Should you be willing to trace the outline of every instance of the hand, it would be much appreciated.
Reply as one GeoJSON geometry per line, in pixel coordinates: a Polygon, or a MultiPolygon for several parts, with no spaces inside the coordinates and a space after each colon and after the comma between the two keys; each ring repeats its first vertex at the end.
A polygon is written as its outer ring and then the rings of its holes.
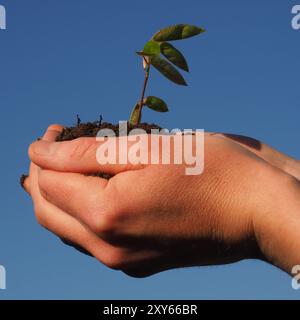
{"type": "MultiPolygon", "coordinates": [[[[283,267],[289,267],[290,262],[285,265],[274,253],[274,246],[270,244],[270,237],[275,239],[273,230],[278,220],[272,222],[272,227],[266,226],[266,215],[270,213],[270,217],[278,217],[279,208],[297,214],[296,196],[298,192],[296,180],[274,166],[279,166],[278,162],[271,164],[255,154],[239,144],[223,136],[211,134],[205,137],[205,172],[198,176],[184,176],[182,166],[166,165],[130,166],[112,165],[98,165],[95,156],[99,143],[92,138],[82,138],[70,142],[52,143],[61,127],[51,126],[42,141],[32,144],[29,152],[31,160],[35,163],[31,165],[30,178],[26,182],[26,188],[31,193],[35,206],[36,215],[41,224],[59,236],[82,247],[102,262],[115,269],[120,269],[133,276],[146,276],[163,270],[177,267],[232,262],[240,259],[262,257],[283,267]],[[115,175],[109,181],[96,177],[89,177],[81,174],[98,171],[115,175]]],[[[257,154],[261,153],[272,162],[272,157],[256,149],[257,154]]],[[[286,260],[295,261],[294,256],[286,260]]]]}

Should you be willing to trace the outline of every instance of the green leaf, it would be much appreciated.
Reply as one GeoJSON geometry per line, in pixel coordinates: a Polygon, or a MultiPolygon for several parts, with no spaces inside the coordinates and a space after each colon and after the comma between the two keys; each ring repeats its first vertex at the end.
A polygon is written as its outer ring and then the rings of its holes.
{"type": "Polygon", "coordinates": [[[178,67],[188,72],[189,70],[186,60],[180,51],[173,46],[167,42],[163,42],[160,47],[161,53],[171,62],[178,67]]]}
{"type": "Polygon", "coordinates": [[[153,96],[147,96],[149,97],[145,98],[143,104],[150,108],[151,109],[160,112],[166,112],[168,111],[168,107],[166,103],[161,99],[157,97],[153,96]]]}
{"type": "Polygon", "coordinates": [[[150,63],[161,73],[167,78],[177,84],[186,86],[187,84],[182,76],[177,69],[172,66],[169,62],[155,55],[150,57],[150,63]]]}
{"type": "Polygon", "coordinates": [[[185,24],[179,24],[171,26],[170,26],[159,31],[153,36],[153,40],[160,42],[167,41],[180,40],[195,36],[201,33],[205,32],[205,30],[196,26],[185,24]]]}
{"type": "Polygon", "coordinates": [[[138,125],[140,123],[141,117],[141,108],[139,103],[137,103],[133,109],[131,113],[130,119],[129,122],[130,126],[134,127],[138,125]]]}
{"type": "Polygon", "coordinates": [[[143,49],[143,53],[150,54],[159,55],[160,53],[160,43],[159,43],[155,41],[151,40],[149,41],[145,44],[145,45],[143,49]]]}

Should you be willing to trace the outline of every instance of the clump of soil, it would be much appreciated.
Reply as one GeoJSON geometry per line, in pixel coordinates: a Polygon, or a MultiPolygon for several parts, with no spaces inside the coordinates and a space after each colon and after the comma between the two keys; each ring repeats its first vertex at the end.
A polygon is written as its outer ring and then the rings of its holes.
{"type": "MultiPolygon", "coordinates": [[[[99,130],[106,129],[110,129],[114,131],[116,136],[120,136],[119,129],[119,125],[115,125],[107,122],[102,122],[98,121],[96,122],[78,123],[77,125],[72,127],[64,128],[61,133],[57,136],[56,141],[66,141],[73,140],[80,137],[96,137],[99,130]]],[[[151,133],[151,129],[160,129],[162,128],[154,124],[140,123],[136,128],[145,130],[149,135],[151,133]]],[[[127,134],[133,129],[127,122],[127,134]]]]}
{"type": "MultiPolygon", "coordinates": [[[[74,126],[64,128],[60,134],[56,137],[56,141],[59,142],[66,141],[70,141],[82,137],[96,137],[99,130],[106,129],[112,129],[117,137],[123,134],[119,132],[119,125],[115,125],[111,123],[107,122],[102,122],[102,116],[99,121],[82,123],[79,117],[77,115],[77,124],[74,126]]],[[[145,130],[146,133],[150,134],[152,129],[162,129],[157,124],[140,123],[136,128],[145,130]]],[[[111,175],[100,173],[95,172],[87,175],[91,176],[100,177],[106,179],[110,179],[111,175]]],[[[20,184],[24,189],[24,183],[28,175],[23,174],[20,178],[20,184]]],[[[133,128],[127,122],[127,135],[133,128]]]]}

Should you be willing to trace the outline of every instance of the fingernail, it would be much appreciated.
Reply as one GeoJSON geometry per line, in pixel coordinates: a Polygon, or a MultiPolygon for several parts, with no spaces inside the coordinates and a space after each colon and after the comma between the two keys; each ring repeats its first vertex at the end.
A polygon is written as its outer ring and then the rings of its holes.
{"type": "Polygon", "coordinates": [[[31,151],[36,154],[38,155],[45,156],[49,156],[51,153],[53,149],[52,148],[52,143],[42,140],[37,142],[36,142],[31,145],[31,151]]]}

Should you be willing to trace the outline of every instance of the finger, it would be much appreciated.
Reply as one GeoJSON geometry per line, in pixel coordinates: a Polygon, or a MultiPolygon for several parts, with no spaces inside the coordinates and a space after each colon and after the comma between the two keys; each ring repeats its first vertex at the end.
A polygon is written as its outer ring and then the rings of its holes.
{"type": "Polygon", "coordinates": [[[211,135],[212,135],[229,139],[246,147],[252,150],[261,150],[263,146],[263,143],[260,141],[256,139],[249,137],[241,135],[234,134],[220,133],[211,133],[211,135]]]}
{"type": "Polygon", "coordinates": [[[44,199],[41,195],[38,187],[37,178],[39,169],[33,162],[31,165],[30,171],[32,182],[32,195],[36,217],[39,224],[59,237],[63,239],[77,248],[82,248],[101,262],[112,267],[110,254],[113,250],[111,245],[108,244],[101,239],[83,224],[81,223],[73,217],[44,199]]]}
{"type": "Polygon", "coordinates": [[[108,211],[111,211],[112,204],[116,199],[109,198],[105,189],[108,182],[107,180],[96,177],[89,177],[76,173],[67,173],[45,170],[41,170],[39,173],[39,188],[43,197],[49,202],[81,221],[94,231],[99,231],[97,227],[100,225],[102,217],[106,215],[108,211]]]}
{"type": "Polygon", "coordinates": [[[133,143],[134,142],[127,141],[127,137],[116,138],[112,137],[107,139],[104,141],[98,141],[94,138],[81,138],[70,141],[52,143],[48,143],[44,141],[35,142],[30,146],[29,155],[32,161],[43,168],[56,171],[91,173],[100,172],[114,175],[120,172],[139,169],[145,166],[141,164],[132,164],[125,160],[124,165],[121,159],[127,159],[128,150],[133,143]],[[109,159],[105,158],[104,154],[107,149],[111,150],[111,158],[109,159]],[[120,147],[121,145],[126,147],[120,147]]]}
{"type": "MultiPolygon", "coordinates": [[[[40,169],[38,166],[31,162],[30,167],[30,175],[29,173],[30,179],[30,186],[27,188],[31,190],[30,191],[34,205],[35,206],[39,205],[43,199],[40,193],[39,187],[38,184],[38,173],[40,169]]],[[[56,136],[61,132],[59,131],[63,128],[59,125],[52,125],[50,126],[49,126],[42,138],[46,141],[55,141],[56,136]]]]}
{"type": "MultiPolygon", "coordinates": [[[[38,184],[38,176],[40,169],[33,163],[31,163],[30,170],[31,192],[34,204],[35,212],[38,222],[43,226],[55,234],[69,243],[72,243],[82,248],[94,256],[100,261],[109,266],[111,259],[110,254],[112,247],[99,238],[90,230],[84,225],[74,218],[44,199],[41,195],[38,184]]],[[[47,141],[55,141],[56,135],[60,133],[61,126],[50,126],[42,138],[47,141]]]]}
{"type": "Polygon", "coordinates": [[[55,142],[56,137],[60,134],[64,127],[58,124],[51,124],[47,129],[45,133],[40,141],[55,142]]]}
{"type": "Polygon", "coordinates": [[[35,202],[35,210],[38,222],[44,227],[59,237],[70,243],[75,244],[76,247],[80,247],[105,264],[110,265],[109,261],[111,260],[110,254],[114,248],[105,242],[84,225],[74,218],[53,205],[44,199],[40,199],[35,202]]]}
{"type": "MultiPolygon", "coordinates": [[[[30,180],[33,181],[34,187],[34,191],[32,195],[34,204],[36,217],[40,224],[58,236],[64,239],[65,243],[72,244],[76,248],[81,248],[81,246],[87,246],[87,241],[84,236],[82,236],[82,231],[78,230],[83,227],[79,225],[77,221],[72,221],[65,213],[61,212],[41,197],[40,191],[38,188],[37,180],[37,176],[39,169],[36,165],[32,163],[30,167],[31,179],[27,178],[24,182],[24,187],[28,190],[30,190],[30,180]],[[64,224],[66,227],[66,223],[68,223],[68,228],[64,228],[64,224]],[[64,218],[62,222],[59,221],[59,218],[64,218]],[[81,244],[82,241],[85,244],[81,244]]],[[[46,141],[55,141],[56,136],[61,132],[62,128],[60,125],[53,125],[49,126],[42,139],[46,141]]],[[[84,252],[88,252],[89,248],[82,247],[84,252]]]]}

